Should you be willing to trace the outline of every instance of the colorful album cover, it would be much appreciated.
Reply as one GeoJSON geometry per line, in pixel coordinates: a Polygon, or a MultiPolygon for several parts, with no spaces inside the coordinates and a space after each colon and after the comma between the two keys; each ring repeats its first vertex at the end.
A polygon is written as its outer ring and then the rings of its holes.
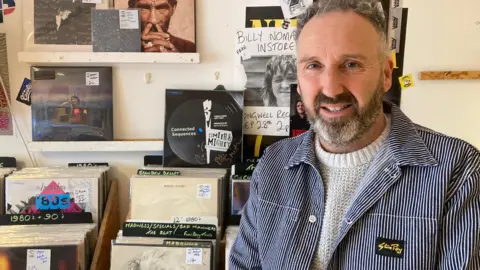
{"type": "Polygon", "coordinates": [[[31,100],[32,104],[32,141],[113,141],[113,111],[112,88],[112,67],[39,67],[35,66],[31,68],[32,86],[31,100]]]}
{"type": "Polygon", "coordinates": [[[18,247],[0,247],[0,265],[2,270],[31,269],[51,269],[74,270],[79,269],[84,262],[81,262],[82,259],[78,256],[77,246],[73,245],[48,245],[36,246],[32,245],[31,247],[26,246],[18,247]]]}
{"type": "Polygon", "coordinates": [[[142,51],[147,52],[170,52],[191,53],[196,52],[196,35],[195,0],[183,0],[179,1],[175,0],[115,0],[115,9],[124,9],[133,8],[140,9],[140,16],[142,36],[142,51]]]}
{"type": "Polygon", "coordinates": [[[85,1],[73,0],[34,0],[34,44],[76,45],[91,45],[91,10],[96,7],[95,1],[89,1],[92,3],[86,3],[85,1]]]}
{"type": "Polygon", "coordinates": [[[167,89],[166,96],[164,159],[163,163],[165,167],[198,167],[221,168],[229,168],[236,162],[241,161],[242,147],[243,97],[243,91],[184,90],[167,89]]]}
{"type": "Polygon", "coordinates": [[[292,137],[297,136],[309,130],[310,128],[310,122],[307,117],[305,108],[301,97],[297,91],[297,84],[291,84],[291,97],[290,120],[290,136],[292,137]]]}

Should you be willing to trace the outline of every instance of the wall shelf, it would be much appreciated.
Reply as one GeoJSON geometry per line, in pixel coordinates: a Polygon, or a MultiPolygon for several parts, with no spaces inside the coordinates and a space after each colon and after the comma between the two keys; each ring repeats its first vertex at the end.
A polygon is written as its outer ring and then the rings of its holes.
{"type": "Polygon", "coordinates": [[[88,142],[84,141],[74,142],[28,142],[28,149],[32,152],[133,152],[142,152],[163,151],[163,147],[164,145],[163,140],[155,140],[149,141],[137,140],[139,141],[132,140],[130,141],[96,141],[88,142]]]}
{"type": "Polygon", "coordinates": [[[18,52],[18,61],[22,63],[37,64],[73,64],[71,63],[98,65],[101,64],[105,65],[112,64],[184,64],[196,64],[200,63],[200,58],[199,53],[149,53],[141,52],[137,53],[107,52],[18,52]]]}

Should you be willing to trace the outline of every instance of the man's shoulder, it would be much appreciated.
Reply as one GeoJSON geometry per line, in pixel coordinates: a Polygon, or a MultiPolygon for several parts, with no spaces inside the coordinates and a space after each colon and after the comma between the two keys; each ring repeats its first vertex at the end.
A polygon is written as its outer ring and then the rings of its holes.
{"type": "Polygon", "coordinates": [[[427,147],[437,160],[448,160],[452,162],[459,163],[470,167],[475,170],[480,170],[480,150],[472,144],[460,138],[449,135],[415,123],[414,125],[417,132],[427,147]]]}
{"type": "Polygon", "coordinates": [[[279,140],[265,148],[261,159],[262,167],[275,168],[282,168],[286,166],[292,157],[307,137],[307,132],[294,137],[286,138],[279,140]]]}

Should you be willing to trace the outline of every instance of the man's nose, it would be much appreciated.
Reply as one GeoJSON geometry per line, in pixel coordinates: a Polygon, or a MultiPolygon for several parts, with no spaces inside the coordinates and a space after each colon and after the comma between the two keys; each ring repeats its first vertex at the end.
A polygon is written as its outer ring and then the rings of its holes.
{"type": "Polygon", "coordinates": [[[152,8],[150,14],[149,20],[148,21],[153,24],[157,24],[159,22],[156,14],[156,9],[154,8],[152,8]]]}
{"type": "Polygon", "coordinates": [[[327,96],[333,98],[340,94],[344,92],[344,88],[342,85],[342,75],[337,69],[333,68],[326,68],[322,75],[321,76],[320,80],[322,88],[322,93],[327,96]]]}

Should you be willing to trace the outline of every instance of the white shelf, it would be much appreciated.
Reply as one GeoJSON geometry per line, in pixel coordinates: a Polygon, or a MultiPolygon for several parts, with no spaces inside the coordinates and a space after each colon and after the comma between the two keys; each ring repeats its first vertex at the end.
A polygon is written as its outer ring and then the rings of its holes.
{"type": "Polygon", "coordinates": [[[135,53],[109,52],[18,52],[18,61],[23,63],[38,64],[70,64],[74,63],[93,64],[137,64],[141,63],[150,64],[196,64],[200,63],[200,57],[198,53],[147,53],[143,52],[135,53]]]}
{"type": "Polygon", "coordinates": [[[164,143],[161,139],[156,141],[100,141],[86,142],[82,141],[78,142],[29,142],[28,145],[29,150],[33,152],[131,152],[133,151],[140,152],[163,151],[163,147],[164,143]]]}

